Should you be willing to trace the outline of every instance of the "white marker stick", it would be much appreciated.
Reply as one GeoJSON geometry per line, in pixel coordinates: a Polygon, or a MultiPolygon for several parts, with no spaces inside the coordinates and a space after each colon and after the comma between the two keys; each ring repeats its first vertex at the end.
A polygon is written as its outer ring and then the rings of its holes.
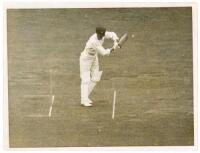
{"type": "Polygon", "coordinates": [[[116,97],[116,90],[114,91],[113,100],[113,106],[112,119],[114,119],[115,113],[115,109],[116,97]]]}
{"type": "Polygon", "coordinates": [[[48,116],[51,117],[53,107],[54,99],[54,95],[52,95],[53,93],[53,71],[52,70],[48,71],[50,72],[50,82],[49,80],[50,86],[50,91],[51,101],[51,105],[49,109],[49,113],[48,116]]]}
{"type": "Polygon", "coordinates": [[[50,107],[48,116],[51,117],[52,111],[54,100],[54,94],[52,97],[51,106],[50,107]]]}

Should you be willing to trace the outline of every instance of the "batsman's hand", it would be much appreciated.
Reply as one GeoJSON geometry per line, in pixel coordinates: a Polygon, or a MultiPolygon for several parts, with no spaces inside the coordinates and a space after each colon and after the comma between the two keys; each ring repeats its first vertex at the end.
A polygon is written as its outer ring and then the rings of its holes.
{"type": "Polygon", "coordinates": [[[118,42],[119,42],[118,38],[115,42],[114,40],[114,45],[113,46],[110,50],[110,52],[112,52],[116,50],[116,49],[120,49],[121,47],[118,42]]]}
{"type": "Polygon", "coordinates": [[[117,48],[118,50],[119,46],[112,46],[114,47],[110,48],[110,52],[112,52],[116,51],[117,48]]]}
{"type": "Polygon", "coordinates": [[[110,47],[110,53],[114,52],[115,50],[113,46],[111,49],[110,47]]]}
{"type": "Polygon", "coordinates": [[[118,42],[119,42],[119,40],[115,40],[117,41],[114,41],[114,45],[113,46],[114,50],[121,48],[118,42]]]}

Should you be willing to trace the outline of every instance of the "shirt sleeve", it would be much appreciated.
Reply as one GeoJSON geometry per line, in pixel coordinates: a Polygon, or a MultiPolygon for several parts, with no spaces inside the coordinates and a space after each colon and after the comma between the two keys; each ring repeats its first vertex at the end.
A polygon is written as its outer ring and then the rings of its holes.
{"type": "Polygon", "coordinates": [[[93,46],[92,44],[93,47],[97,52],[98,53],[102,55],[103,57],[105,55],[109,55],[110,53],[110,49],[106,49],[98,42],[93,42],[93,46]]]}
{"type": "Polygon", "coordinates": [[[105,39],[110,39],[114,41],[114,42],[118,40],[119,40],[119,39],[116,33],[114,32],[110,32],[106,31],[105,35],[105,39]]]}

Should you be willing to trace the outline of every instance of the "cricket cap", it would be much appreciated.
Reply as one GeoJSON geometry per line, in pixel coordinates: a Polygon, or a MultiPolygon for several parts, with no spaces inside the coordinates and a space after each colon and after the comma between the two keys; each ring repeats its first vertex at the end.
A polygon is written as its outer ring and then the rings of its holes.
{"type": "Polygon", "coordinates": [[[99,34],[105,35],[106,29],[107,28],[101,27],[96,27],[96,33],[99,34]]]}

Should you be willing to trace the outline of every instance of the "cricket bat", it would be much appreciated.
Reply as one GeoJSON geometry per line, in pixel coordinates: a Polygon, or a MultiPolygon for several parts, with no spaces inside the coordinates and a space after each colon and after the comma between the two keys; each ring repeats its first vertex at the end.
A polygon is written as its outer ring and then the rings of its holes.
{"type": "Polygon", "coordinates": [[[121,50],[122,47],[128,39],[128,34],[126,33],[123,35],[122,36],[119,40],[118,45],[112,47],[111,51],[113,51],[117,49],[118,48],[120,48],[121,50]]]}
{"type": "Polygon", "coordinates": [[[128,34],[126,32],[119,40],[118,45],[121,49],[122,47],[128,39],[128,34]]]}

